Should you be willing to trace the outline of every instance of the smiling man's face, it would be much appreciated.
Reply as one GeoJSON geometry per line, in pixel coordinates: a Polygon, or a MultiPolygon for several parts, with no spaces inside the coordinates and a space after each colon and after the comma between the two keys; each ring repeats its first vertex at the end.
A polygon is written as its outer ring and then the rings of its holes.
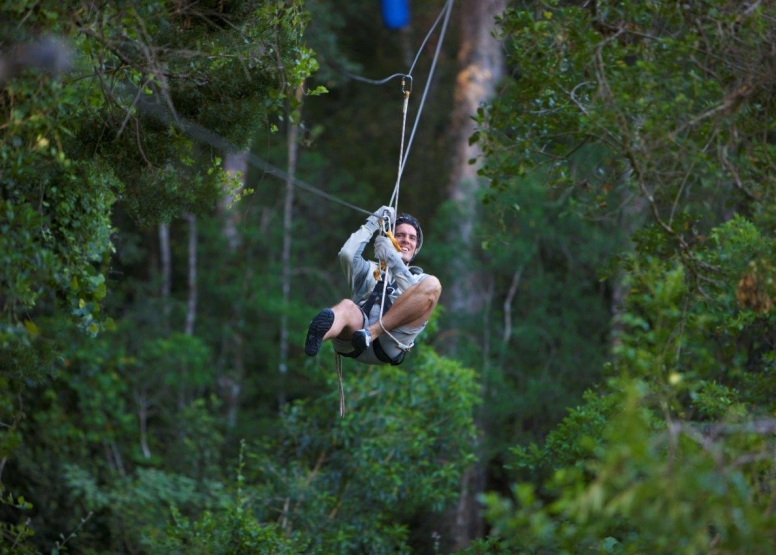
{"type": "Polygon", "coordinates": [[[415,254],[417,249],[417,243],[418,239],[416,230],[413,225],[406,223],[401,223],[395,227],[394,236],[401,248],[401,259],[407,264],[411,261],[415,254]]]}

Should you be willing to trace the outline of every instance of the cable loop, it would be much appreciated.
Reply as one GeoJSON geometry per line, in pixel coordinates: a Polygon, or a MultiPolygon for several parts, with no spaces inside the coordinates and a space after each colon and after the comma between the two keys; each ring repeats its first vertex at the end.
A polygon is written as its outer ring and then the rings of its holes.
{"type": "Polygon", "coordinates": [[[411,75],[406,75],[402,77],[401,84],[401,90],[405,97],[408,97],[412,90],[413,79],[411,75]],[[409,81],[409,90],[405,90],[405,80],[408,79],[409,81]]]}

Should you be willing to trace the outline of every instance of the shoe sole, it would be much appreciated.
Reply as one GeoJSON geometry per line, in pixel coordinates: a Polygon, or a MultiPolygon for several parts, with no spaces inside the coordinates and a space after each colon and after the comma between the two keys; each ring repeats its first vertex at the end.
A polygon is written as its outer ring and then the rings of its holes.
{"type": "Polygon", "coordinates": [[[334,320],[334,314],[332,310],[327,308],[323,310],[313,318],[309,326],[304,348],[306,356],[316,356],[321,347],[324,335],[330,330],[334,320]]]}

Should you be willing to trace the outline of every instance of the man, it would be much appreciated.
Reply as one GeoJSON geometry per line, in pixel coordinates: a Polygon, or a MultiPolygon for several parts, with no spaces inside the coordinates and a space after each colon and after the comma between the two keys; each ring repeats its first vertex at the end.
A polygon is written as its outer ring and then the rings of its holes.
{"type": "Polygon", "coordinates": [[[383,222],[394,221],[394,208],[384,206],[369,218],[347,241],[339,252],[339,259],[350,284],[352,298],[342,300],[333,307],[324,309],[314,317],[310,324],[305,343],[305,353],[309,356],[316,356],[324,340],[333,340],[335,351],[346,357],[351,357],[367,364],[400,364],[416,337],[424,328],[438,301],[442,286],[436,277],[426,274],[419,268],[410,265],[422,246],[423,234],[418,220],[407,214],[401,214],[395,221],[394,236],[401,250],[397,251],[391,240],[382,234],[375,239],[375,255],[378,260],[385,261],[391,282],[383,299],[384,280],[374,277],[379,264],[363,258],[363,251],[383,222]]]}

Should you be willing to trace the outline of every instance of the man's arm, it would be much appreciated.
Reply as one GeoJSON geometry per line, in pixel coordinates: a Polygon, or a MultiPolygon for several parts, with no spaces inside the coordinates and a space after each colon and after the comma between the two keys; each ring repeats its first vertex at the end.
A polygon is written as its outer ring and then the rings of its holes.
{"type": "Polygon", "coordinates": [[[339,251],[338,258],[350,286],[352,298],[357,301],[370,293],[376,282],[372,276],[374,264],[363,257],[363,252],[373,235],[379,230],[381,221],[384,216],[393,217],[394,212],[392,208],[383,205],[375,214],[370,215],[364,223],[352,234],[339,251]]]}
{"type": "Polygon", "coordinates": [[[363,284],[365,280],[371,272],[372,266],[369,261],[363,257],[363,252],[376,230],[373,230],[365,224],[350,236],[340,250],[338,256],[341,266],[349,284],[353,298],[356,299],[362,297],[360,289],[364,289],[363,284]]]}

